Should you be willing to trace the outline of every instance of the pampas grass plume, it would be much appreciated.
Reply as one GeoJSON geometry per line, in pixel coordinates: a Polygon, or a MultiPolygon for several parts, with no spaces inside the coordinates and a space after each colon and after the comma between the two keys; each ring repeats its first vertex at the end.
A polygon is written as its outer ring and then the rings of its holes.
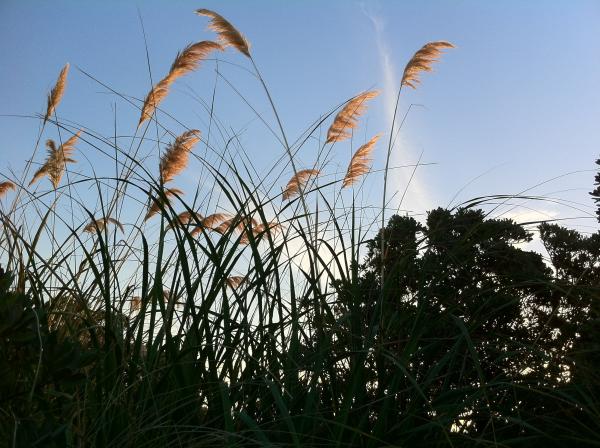
{"type": "Polygon", "coordinates": [[[176,138],[174,142],[168,146],[161,159],[159,167],[163,184],[173,180],[175,176],[185,169],[189,160],[189,154],[193,147],[200,139],[200,131],[196,130],[191,130],[185,132],[176,138]]]}
{"type": "Polygon", "coordinates": [[[15,186],[13,182],[7,181],[3,181],[5,182],[0,182],[0,197],[4,196],[9,190],[15,190],[15,186]]]}
{"type": "Polygon", "coordinates": [[[378,95],[380,91],[367,91],[358,95],[346,103],[342,110],[338,113],[328,131],[326,143],[329,143],[343,141],[351,136],[350,130],[356,127],[358,118],[366,111],[366,101],[370,100],[378,95]]]}
{"type": "Polygon", "coordinates": [[[282,198],[285,200],[289,199],[299,194],[301,189],[311,177],[319,175],[319,170],[313,169],[308,169],[299,171],[291,178],[283,192],[282,198]]]}
{"type": "Polygon", "coordinates": [[[416,52],[406,66],[402,76],[401,85],[405,85],[415,89],[420,82],[419,76],[423,71],[431,72],[433,63],[438,62],[438,58],[444,49],[455,48],[455,46],[449,42],[443,41],[436,41],[425,44],[421,49],[416,52]]]}
{"type": "Polygon", "coordinates": [[[370,169],[371,160],[370,156],[377,142],[381,135],[379,134],[373,137],[366,143],[357,149],[350,162],[345,178],[344,177],[342,188],[344,188],[353,184],[363,175],[367,173],[370,169]]]}
{"type": "Polygon", "coordinates": [[[246,38],[228,21],[220,15],[212,11],[205,9],[198,9],[195,14],[208,17],[211,19],[208,28],[217,33],[219,41],[223,46],[232,46],[248,57],[251,57],[249,49],[250,49],[250,44],[246,38]]]}
{"type": "Polygon", "coordinates": [[[53,113],[60,102],[64,94],[66,83],[68,73],[70,65],[68,62],[63,68],[60,73],[56,83],[48,95],[48,99],[47,110],[44,119],[44,123],[48,120],[53,113]]]}

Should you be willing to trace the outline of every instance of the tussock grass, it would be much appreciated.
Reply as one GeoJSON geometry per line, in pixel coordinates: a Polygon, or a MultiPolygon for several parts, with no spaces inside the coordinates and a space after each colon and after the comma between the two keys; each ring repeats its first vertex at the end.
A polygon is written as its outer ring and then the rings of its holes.
{"type": "MultiPolygon", "coordinates": [[[[66,87],[67,64],[50,94],[41,134],[69,136],[62,144],[48,143],[49,153],[28,186],[47,176],[52,188],[40,182],[35,191],[16,179],[0,183],[0,197],[4,203],[0,241],[0,338],[1,378],[0,433],[7,446],[295,446],[420,446],[595,446],[600,438],[597,373],[594,340],[579,337],[583,328],[595,331],[598,237],[583,239],[547,225],[542,232],[559,266],[576,245],[580,258],[560,275],[550,271],[539,256],[513,246],[532,237],[520,226],[506,220],[488,220],[472,207],[487,201],[478,197],[470,206],[429,212],[426,222],[395,216],[385,223],[386,182],[395,123],[389,133],[382,209],[357,203],[380,134],[361,144],[350,160],[336,160],[348,169],[332,173],[331,144],[356,143],[353,131],[377,91],[361,92],[315,122],[295,141],[289,142],[267,87],[252,58],[248,40],[222,16],[200,8],[218,39],[190,45],[177,55],[168,75],[155,85],[143,101],[120,96],[120,101],[142,113],[131,138],[118,139],[55,116],[66,87]],[[274,113],[276,126],[259,117],[281,145],[281,157],[270,167],[257,167],[211,105],[206,105],[207,129],[188,129],[160,107],[174,80],[193,70],[210,68],[209,53],[231,47],[247,57],[274,113]],[[296,160],[305,143],[327,125],[328,132],[313,167],[297,171],[296,160]],[[88,169],[71,157],[82,152],[110,162],[115,172],[103,173],[88,169]],[[178,181],[186,168],[205,187],[191,191],[178,181]]],[[[431,42],[419,50],[408,63],[399,86],[415,87],[450,42],[431,42]]]]}

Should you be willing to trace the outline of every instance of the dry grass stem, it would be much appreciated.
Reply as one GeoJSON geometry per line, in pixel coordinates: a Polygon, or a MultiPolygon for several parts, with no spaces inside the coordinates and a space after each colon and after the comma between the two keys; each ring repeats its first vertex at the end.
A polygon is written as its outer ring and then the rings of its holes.
{"type": "Polygon", "coordinates": [[[440,61],[438,58],[444,49],[454,48],[454,45],[449,42],[443,41],[437,41],[425,44],[422,48],[415,53],[404,69],[401,85],[405,85],[415,89],[420,82],[419,76],[423,71],[431,72],[433,63],[440,61]]]}
{"type": "Polygon", "coordinates": [[[217,33],[219,41],[223,46],[232,46],[248,57],[251,57],[249,49],[250,48],[250,44],[246,38],[228,21],[218,14],[212,11],[205,9],[196,9],[196,14],[209,17],[211,20],[208,26],[209,29],[217,33]]]}
{"type": "Polygon", "coordinates": [[[319,170],[313,169],[308,169],[299,171],[291,178],[283,192],[282,198],[285,200],[289,199],[299,194],[302,187],[304,187],[307,182],[311,177],[319,175],[319,170]]]}
{"type": "Polygon", "coordinates": [[[371,160],[370,156],[381,134],[377,134],[366,143],[357,149],[350,162],[345,178],[344,177],[342,188],[344,188],[353,184],[362,176],[370,171],[371,160]]]}
{"type": "Polygon", "coordinates": [[[89,233],[96,232],[96,230],[103,231],[108,223],[116,225],[124,234],[124,228],[122,224],[117,220],[113,218],[109,217],[104,218],[100,218],[92,221],[85,226],[84,231],[89,233]]]}
{"type": "Polygon", "coordinates": [[[36,182],[44,176],[48,176],[54,188],[54,189],[58,188],[66,167],[66,163],[75,163],[76,161],[70,157],[75,148],[74,145],[78,139],[82,131],[79,131],[72,136],[59,147],[57,147],[55,142],[49,138],[46,142],[46,145],[48,149],[48,155],[45,162],[35,174],[29,184],[29,186],[36,182]]]}
{"type": "Polygon", "coordinates": [[[163,184],[169,182],[187,166],[189,159],[189,153],[193,147],[200,139],[200,131],[196,130],[190,130],[177,137],[173,143],[168,146],[161,159],[159,167],[163,184]]]}
{"type": "Polygon", "coordinates": [[[221,45],[212,41],[203,41],[194,44],[190,44],[177,54],[168,74],[160,81],[155,86],[147,95],[143,105],[138,127],[146,120],[150,119],[159,104],[168,94],[170,85],[178,78],[198,68],[201,61],[205,59],[213,50],[224,50],[221,45]]]}
{"type": "Polygon", "coordinates": [[[358,95],[348,102],[337,115],[334,120],[328,131],[326,143],[329,143],[343,141],[351,136],[350,130],[356,127],[358,118],[366,111],[366,101],[376,97],[379,93],[379,91],[368,91],[358,95]]]}
{"type": "Polygon", "coordinates": [[[63,97],[66,85],[66,80],[70,65],[67,63],[63,68],[60,73],[56,83],[48,95],[48,99],[47,110],[44,119],[44,123],[48,120],[53,113],[63,97]]]}

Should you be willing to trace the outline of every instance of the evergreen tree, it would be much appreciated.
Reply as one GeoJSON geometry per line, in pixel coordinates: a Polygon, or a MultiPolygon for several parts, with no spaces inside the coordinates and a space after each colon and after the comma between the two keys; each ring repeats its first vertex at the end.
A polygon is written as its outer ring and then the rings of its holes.
{"type": "MultiPolygon", "coordinates": [[[[600,171],[596,174],[595,179],[595,184],[596,188],[590,193],[594,199],[594,201],[598,204],[597,215],[599,223],[600,221],[600,171]]],[[[598,159],[597,161],[596,159],[596,164],[600,166],[600,159],[598,159]]]]}

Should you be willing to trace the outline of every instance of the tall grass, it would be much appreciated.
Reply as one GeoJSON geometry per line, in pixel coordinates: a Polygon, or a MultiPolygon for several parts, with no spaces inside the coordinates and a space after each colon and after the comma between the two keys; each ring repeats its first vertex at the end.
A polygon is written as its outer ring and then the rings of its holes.
{"type": "MultiPolygon", "coordinates": [[[[452,334],[434,334],[440,323],[425,319],[425,309],[418,305],[416,314],[387,316],[392,284],[401,267],[386,271],[386,233],[375,239],[379,221],[385,227],[386,192],[380,210],[355,201],[371,168],[370,156],[380,136],[361,143],[352,133],[374,92],[360,93],[318,119],[295,141],[289,141],[267,86],[251,56],[249,41],[228,21],[212,11],[198,10],[197,15],[208,16],[220,42],[203,41],[184,48],[168,72],[141,101],[120,95],[121,102],[140,111],[139,123],[129,124],[135,135],[128,140],[105,135],[56,115],[65,91],[68,64],[51,92],[40,135],[57,136],[43,164],[34,150],[32,165],[39,167],[32,178],[12,179],[0,184],[3,203],[0,256],[7,273],[2,275],[3,315],[0,332],[9,344],[3,354],[17,364],[2,367],[14,389],[2,399],[0,432],[6,446],[472,446],[513,446],[558,441],[530,415],[498,415],[489,395],[530,394],[573,411],[577,423],[556,423],[569,443],[593,445],[599,433],[597,400],[586,401],[586,395],[555,395],[544,385],[507,384],[504,379],[484,377],[482,356],[469,324],[454,315],[452,334]],[[257,167],[211,104],[202,104],[208,124],[205,130],[188,129],[162,106],[172,84],[185,73],[218,64],[207,56],[231,46],[246,57],[274,115],[275,126],[268,117],[258,116],[281,144],[281,157],[270,167],[257,167]],[[362,261],[369,251],[378,254],[373,241],[380,241],[380,287],[366,293],[362,261]],[[297,154],[325,126],[328,131],[313,165],[301,166],[297,154]],[[110,161],[115,172],[88,171],[72,157],[82,154],[110,161]],[[341,161],[330,149],[346,140],[360,146],[351,159],[341,161]],[[190,191],[176,182],[183,171],[212,188],[190,191]],[[424,372],[418,361],[431,352],[439,352],[439,362],[424,372]],[[405,339],[388,344],[392,324],[405,339]],[[349,168],[332,173],[332,157],[349,168]],[[488,421],[475,421],[485,411],[488,421]]],[[[429,43],[410,60],[400,85],[415,87],[420,72],[427,71],[446,42],[429,43]]],[[[384,175],[390,170],[389,153],[397,126],[392,126],[384,175]]]]}

